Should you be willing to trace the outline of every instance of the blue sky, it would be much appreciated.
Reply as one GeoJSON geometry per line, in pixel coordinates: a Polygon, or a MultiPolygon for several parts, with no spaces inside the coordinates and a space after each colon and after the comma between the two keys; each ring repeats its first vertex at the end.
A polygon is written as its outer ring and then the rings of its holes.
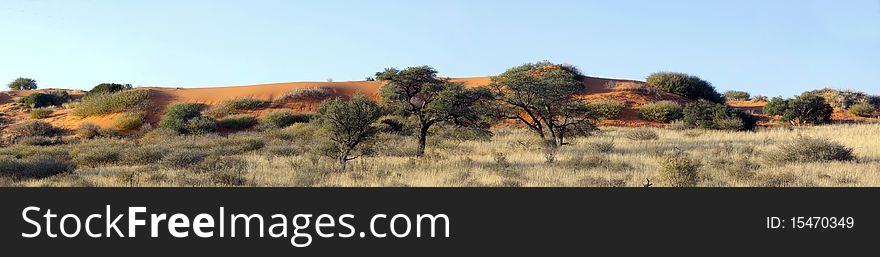
{"type": "Polygon", "coordinates": [[[20,76],[36,78],[41,87],[88,88],[105,81],[154,86],[199,87],[298,81],[360,80],[386,67],[403,67],[426,64],[434,66],[443,76],[460,77],[494,75],[519,64],[543,60],[574,64],[591,76],[642,79],[654,71],[680,71],[697,75],[713,83],[719,90],[738,89],[760,94],[790,96],[803,91],[828,86],[880,93],[880,0],[765,0],[723,1],[719,0],[523,1],[338,1],[202,1],[4,0],[0,12],[0,79],[4,84],[20,76]]]}

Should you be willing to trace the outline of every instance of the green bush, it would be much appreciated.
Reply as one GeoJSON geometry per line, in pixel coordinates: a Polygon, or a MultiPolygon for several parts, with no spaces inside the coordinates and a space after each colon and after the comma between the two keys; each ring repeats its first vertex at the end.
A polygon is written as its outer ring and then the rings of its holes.
{"type": "Polygon", "coordinates": [[[89,91],[87,91],[85,96],[86,98],[91,97],[96,95],[113,93],[126,90],[128,89],[132,89],[132,85],[130,84],[103,83],[94,87],[89,91]]]}
{"type": "Polygon", "coordinates": [[[701,165],[699,161],[691,159],[690,155],[681,151],[676,151],[676,152],[663,156],[659,163],[660,168],[659,173],[661,185],[673,187],[695,187],[699,181],[698,171],[701,165]]]}
{"type": "Polygon", "coordinates": [[[19,77],[13,81],[8,84],[8,87],[12,90],[32,90],[37,89],[37,85],[36,80],[28,78],[19,77]]]}
{"type": "Polygon", "coordinates": [[[116,118],[114,122],[114,126],[117,130],[124,131],[128,131],[138,129],[142,126],[144,121],[145,115],[139,112],[126,112],[116,118]]]}
{"type": "Polygon", "coordinates": [[[724,91],[723,95],[726,99],[731,100],[735,100],[746,101],[751,99],[751,95],[747,92],[743,91],[730,90],[725,92],[724,91]]]}
{"type": "Polygon", "coordinates": [[[193,135],[202,135],[210,133],[215,132],[218,128],[217,122],[213,119],[205,116],[201,116],[187,121],[185,125],[185,133],[193,135]]]}
{"type": "Polygon", "coordinates": [[[784,114],[787,107],[788,101],[780,97],[773,97],[763,108],[763,114],[770,116],[780,116],[784,114]]]}
{"type": "Polygon", "coordinates": [[[870,96],[863,92],[848,90],[822,89],[824,90],[809,92],[817,95],[822,96],[825,100],[832,108],[847,109],[854,105],[861,103],[868,102],[870,96]]]}
{"type": "Polygon", "coordinates": [[[192,103],[177,103],[167,106],[163,117],[159,124],[160,128],[172,130],[179,133],[192,134],[204,134],[216,131],[217,127],[216,121],[208,117],[202,116],[200,111],[202,107],[198,104],[192,103]]]}
{"type": "Polygon", "coordinates": [[[35,108],[30,111],[30,117],[34,119],[41,119],[50,117],[54,112],[54,108],[44,107],[42,108],[35,108]]]}
{"type": "Polygon", "coordinates": [[[240,114],[236,115],[232,115],[221,118],[218,123],[222,127],[230,129],[246,129],[251,127],[257,124],[257,119],[254,115],[246,114],[240,114]]]}
{"type": "Polygon", "coordinates": [[[303,89],[297,89],[286,93],[276,100],[274,101],[277,103],[288,101],[293,101],[307,99],[318,100],[322,100],[328,98],[334,94],[330,89],[322,88],[305,88],[303,89]]]}
{"type": "Polygon", "coordinates": [[[683,115],[683,110],[681,106],[677,103],[672,101],[662,101],[646,104],[639,108],[638,113],[639,117],[646,120],[658,122],[670,122],[676,120],[681,119],[683,115]]]}
{"type": "Polygon", "coordinates": [[[39,108],[44,107],[55,106],[60,105],[67,101],[63,96],[38,92],[34,92],[18,100],[18,102],[26,105],[32,108],[39,108]]]}
{"type": "Polygon", "coordinates": [[[604,119],[619,119],[626,105],[624,102],[609,100],[601,100],[588,103],[590,110],[594,111],[600,117],[604,119]]]}
{"type": "Polygon", "coordinates": [[[856,159],[853,153],[853,149],[827,139],[821,138],[801,137],[792,141],[780,145],[777,151],[769,153],[768,159],[774,162],[780,163],[803,162],[816,162],[839,161],[851,161],[856,159]]]}
{"type": "Polygon", "coordinates": [[[757,120],[754,116],[741,110],[729,107],[725,105],[704,101],[699,101],[688,105],[683,110],[683,115],[682,122],[689,128],[697,128],[723,130],[751,130],[755,128],[757,120]]]}
{"type": "Polygon", "coordinates": [[[123,112],[137,106],[149,98],[151,94],[150,89],[137,89],[133,90],[127,90],[113,93],[97,94],[84,99],[80,105],[73,111],[74,115],[83,117],[98,116],[107,114],[123,112]]]}
{"type": "Polygon", "coordinates": [[[264,128],[270,129],[283,128],[291,125],[295,123],[304,123],[308,122],[313,119],[314,114],[297,114],[289,110],[276,110],[278,111],[273,111],[266,114],[261,118],[261,123],[264,128]]]}
{"type": "Polygon", "coordinates": [[[262,108],[268,105],[264,101],[252,98],[238,98],[224,101],[214,106],[206,112],[207,115],[215,117],[221,117],[241,111],[246,110],[254,110],[262,108]]]}
{"type": "Polygon", "coordinates": [[[683,73],[669,72],[659,72],[650,75],[647,79],[647,84],[652,87],[658,88],[666,92],[679,95],[696,100],[704,100],[717,103],[724,103],[724,97],[716,91],[714,87],[710,83],[695,76],[683,73]]]}
{"type": "Polygon", "coordinates": [[[810,93],[805,93],[795,98],[787,101],[786,108],[782,116],[782,119],[794,125],[800,125],[811,124],[815,125],[831,123],[831,117],[834,109],[827,103],[826,103],[824,98],[818,95],[810,93]]]}
{"type": "Polygon", "coordinates": [[[46,122],[40,121],[26,121],[26,122],[14,125],[11,127],[12,133],[19,136],[30,137],[52,137],[57,136],[61,133],[61,129],[57,128],[46,122]]]}
{"type": "Polygon", "coordinates": [[[412,135],[416,127],[410,119],[409,121],[406,117],[398,116],[387,116],[380,119],[377,126],[381,132],[402,135],[407,136],[412,135]]]}
{"type": "Polygon", "coordinates": [[[875,110],[874,106],[871,105],[867,103],[861,103],[852,106],[849,108],[849,112],[857,116],[864,117],[871,117],[873,114],[875,110]]]}

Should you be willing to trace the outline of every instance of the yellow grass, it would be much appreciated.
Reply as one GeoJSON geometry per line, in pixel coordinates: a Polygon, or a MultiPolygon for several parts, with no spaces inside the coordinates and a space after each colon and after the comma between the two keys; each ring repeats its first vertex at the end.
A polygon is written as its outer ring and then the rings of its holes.
{"type": "MultiPolygon", "coordinates": [[[[880,124],[859,124],[855,125],[835,125],[801,128],[772,128],[751,132],[653,129],[659,134],[659,140],[637,141],[624,137],[633,128],[604,128],[594,136],[576,139],[556,152],[554,161],[548,163],[547,153],[533,134],[523,129],[511,128],[499,129],[491,141],[466,141],[436,140],[430,142],[426,156],[418,158],[383,153],[351,161],[346,172],[336,172],[334,161],[308,152],[295,156],[273,157],[258,151],[239,155],[248,165],[240,174],[243,186],[330,186],[353,187],[405,186],[418,187],[506,186],[545,187],[615,186],[640,187],[649,180],[656,186],[658,178],[658,160],[666,153],[677,150],[684,151],[702,163],[699,186],[718,187],[762,186],[812,186],[827,187],[856,186],[880,186],[880,124]],[[765,160],[779,145],[801,136],[827,138],[853,149],[858,160],[853,162],[825,162],[778,164],[765,160]],[[597,144],[613,142],[613,150],[607,153],[595,150],[597,144]]],[[[135,167],[114,167],[80,168],[71,173],[43,179],[14,182],[15,186],[228,186],[211,179],[215,174],[149,166],[135,167]]],[[[384,146],[404,152],[415,147],[414,139],[409,138],[404,141],[383,142],[384,146]]],[[[303,141],[266,141],[270,144],[297,144],[303,141]]]]}

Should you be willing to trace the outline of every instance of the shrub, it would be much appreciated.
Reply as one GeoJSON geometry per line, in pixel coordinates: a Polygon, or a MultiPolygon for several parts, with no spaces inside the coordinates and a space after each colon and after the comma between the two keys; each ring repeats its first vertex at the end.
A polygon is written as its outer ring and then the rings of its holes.
{"type": "Polygon", "coordinates": [[[264,148],[265,154],[269,156],[296,156],[302,154],[303,150],[298,147],[285,143],[279,144],[273,144],[268,146],[264,148]]]}
{"type": "Polygon", "coordinates": [[[24,159],[18,159],[7,156],[0,156],[0,176],[17,178],[18,179],[38,179],[45,178],[70,171],[74,170],[74,167],[70,161],[46,157],[36,157],[24,159]]]}
{"type": "Polygon", "coordinates": [[[57,128],[46,122],[40,121],[29,121],[14,125],[11,128],[13,133],[19,136],[30,137],[52,137],[57,136],[61,133],[61,129],[57,128]]]}
{"type": "Polygon", "coordinates": [[[168,151],[166,148],[158,146],[142,146],[129,149],[119,155],[119,162],[124,165],[144,165],[156,163],[163,159],[163,158],[168,151]]]}
{"type": "Polygon", "coordinates": [[[650,75],[647,79],[648,86],[658,88],[666,92],[683,96],[692,99],[697,100],[701,99],[717,103],[723,103],[724,99],[722,95],[718,93],[710,83],[695,76],[683,73],[667,72],[659,72],[650,75]]]}
{"type": "Polygon", "coordinates": [[[304,123],[308,122],[312,120],[314,115],[312,114],[297,114],[289,110],[276,110],[278,111],[273,111],[266,114],[261,118],[261,123],[264,128],[271,129],[284,128],[291,125],[295,123],[304,123]]]}
{"type": "Polygon", "coordinates": [[[388,116],[380,119],[377,125],[381,132],[402,135],[412,135],[413,130],[413,126],[409,120],[404,117],[400,116],[388,116]]]}
{"type": "Polygon", "coordinates": [[[624,135],[625,138],[636,141],[642,141],[655,140],[659,139],[658,133],[652,129],[648,128],[639,128],[628,131],[624,135]]]}
{"type": "Polygon", "coordinates": [[[175,150],[177,151],[172,151],[165,155],[160,162],[164,166],[172,168],[185,168],[197,164],[203,160],[208,154],[200,150],[175,150]]]}
{"type": "Polygon", "coordinates": [[[97,95],[113,93],[129,89],[132,89],[132,85],[130,84],[103,83],[94,87],[89,91],[87,91],[85,96],[86,98],[97,95]]]}
{"type": "Polygon", "coordinates": [[[76,149],[71,152],[74,162],[79,165],[83,166],[94,167],[110,165],[113,165],[119,162],[121,154],[127,150],[126,148],[118,146],[91,146],[87,147],[83,146],[76,149]]]}
{"type": "Polygon", "coordinates": [[[687,105],[683,110],[683,122],[689,128],[697,128],[727,130],[752,130],[756,126],[757,120],[754,116],[741,110],[729,107],[725,105],[704,101],[700,101],[687,105]]]}
{"type": "Polygon", "coordinates": [[[32,109],[30,113],[30,117],[34,119],[41,119],[50,117],[54,112],[54,108],[50,108],[44,107],[42,108],[38,108],[32,109]]]}
{"type": "Polygon", "coordinates": [[[757,95],[752,98],[753,103],[754,102],[766,102],[768,101],[768,97],[763,95],[757,95]]]}
{"type": "Polygon", "coordinates": [[[36,80],[28,78],[19,77],[13,81],[8,84],[8,87],[12,90],[32,90],[37,89],[37,85],[36,80]]]}
{"type": "Polygon", "coordinates": [[[848,111],[854,115],[862,117],[871,117],[873,114],[875,110],[874,106],[871,105],[867,103],[862,103],[851,106],[848,111]]]}
{"type": "Polygon", "coordinates": [[[863,92],[854,91],[850,90],[845,90],[825,89],[825,90],[814,92],[810,92],[818,95],[823,97],[828,104],[834,108],[844,109],[848,109],[852,106],[857,104],[866,102],[869,100],[869,96],[863,92]]]}
{"type": "Polygon", "coordinates": [[[134,90],[128,90],[112,93],[98,94],[84,99],[81,103],[73,112],[74,115],[83,117],[104,115],[107,114],[123,112],[137,106],[150,97],[151,93],[150,89],[138,89],[134,90]]]}
{"type": "Polygon", "coordinates": [[[778,163],[803,162],[815,162],[838,161],[851,161],[855,159],[852,151],[853,149],[827,139],[821,138],[801,137],[787,143],[781,144],[776,152],[772,152],[768,159],[778,163]]]}
{"type": "Polygon", "coordinates": [[[750,100],[751,97],[749,93],[744,91],[729,90],[729,91],[724,92],[723,96],[727,99],[730,100],[734,100],[745,101],[750,100]]]}
{"type": "Polygon", "coordinates": [[[18,102],[26,105],[32,108],[39,108],[44,107],[55,106],[63,104],[66,100],[61,96],[50,94],[38,92],[34,92],[18,100],[18,102]]]}
{"type": "Polygon", "coordinates": [[[75,134],[78,138],[83,139],[91,139],[101,135],[102,128],[98,125],[94,123],[88,122],[80,124],[78,128],[76,129],[75,134]]]}
{"type": "Polygon", "coordinates": [[[201,106],[194,103],[177,103],[167,106],[163,117],[159,124],[160,128],[172,130],[179,133],[194,134],[204,134],[215,131],[217,129],[217,125],[215,121],[208,117],[202,116],[200,112],[201,106]]]}
{"type": "Polygon", "coordinates": [[[810,124],[817,125],[830,123],[833,109],[822,97],[811,93],[804,93],[804,94],[788,101],[785,110],[781,118],[794,125],[801,125],[810,124]]]}
{"type": "Polygon", "coordinates": [[[658,122],[670,122],[676,120],[681,119],[683,115],[682,108],[678,103],[671,101],[662,101],[646,104],[639,108],[638,113],[639,117],[646,120],[658,122]]]}
{"type": "Polygon", "coordinates": [[[114,123],[114,127],[121,131],[126,131],[138,129],[143,125],[144,120],[145,116],[143,113],[135,112],[126,112],[115,119],[114,123]]]}
{"type": "Polygon", "coordinates": [[[201,116],[187,121],[184,127],[187,134],[198,135],[202,135],[210,133],[216,131],[218,127],[217,122],[213,119],[209,117],[201,116]]]}
{"type": "Polygon", "coordinates": [[[872,105],[875,109],[880,109],[880,96],[872,95],[873,96],[869,96],[867,100],[867,103],[872,105]]]}
{"type": "Polygon", "coordinates": [[[244,110],[255,110],[266,106],[266,102],[257,99],[251,98],[238,98],[224,101],[214,106],[205,113],[209,115],[215,117],[221,117],[238,112],[244,110]]]}
{"type": "Polygon", "coordinates": [[[333,92],[329,89],[323,88],[308,88],[306,89],[297,89],[286,93],[279,98],[274,101],[277,102],[294,101],[307,99],[316,100],[322,100],[333,96],[333,92]]]}
{"type": "Polygon", "coordinates": [[[257,119],[255,116],[247,114],[239,114],[237,115],[233,115],[224,117],[220,119],[218,123],[222,127],[232,129],[244,129],[249,128],[257,124],[257,119]]]}
{"type": "Polygon", "coordinates": [[[624,102],[609,100],[601,100],[588,103],[590,110],[594,111],[600,117],[604,119],[619,119],[625,106],[624,102]]]}
{"type": "Polygon", "coordinates": [[[773,97],[763,108],[763,114],[770,116],[780,116],[784,114],[787,107],[787,100],[780,97],[773,97]]]}
{"type": "Polygon", "coordinates": [[[678,187],[695,187],[699,181],[698,171],[701,165],[698,161],[691,159],[689,154],[682,151],[676,151],[662,157],[659,163],[660,168],[659,173],[661,184],[665,186],[678,187]]]}

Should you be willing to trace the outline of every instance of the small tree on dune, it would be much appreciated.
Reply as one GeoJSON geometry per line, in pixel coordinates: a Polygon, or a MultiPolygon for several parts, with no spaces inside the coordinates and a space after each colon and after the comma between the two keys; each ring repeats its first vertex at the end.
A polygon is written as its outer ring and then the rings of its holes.
{"type": "Polygon", "coordinates": [[[596,115],[585,102],[580,100],[576,97],[584,88],[583,82],[584,76],[574,67],[546,62],[538,62],[515,67],[493,78],[489,88],[496,98],[495,114],[500,118],[516,120],[524,124],[533,131],[543,140],[552,146],[566,145],[565,137],[587,134],[595,128],[596,115]],[[548,136],[553,140],[548,140],[548,136]]]}
{"type": "Polygon", "coordinates": [[[37,85],[36,80],[33,79],[20,77],[9,83],[8,86],[11,90],[33,90],[37,89],[37,85]]]}
{"type": "Polygon", "coordinates": [[[483,104],[491,97],[491,93],[485,89],[466,89],[462,83],[456,83],[437,77],[437,71],[428,66],[418,66],[400,70],[389,68],[376,74],[376,79],[385,82],[379,92],[385,106],[390,110],[402,115],[415,117],[418,121],[418,146],[417,157],[424,154],[429,130],[433,125],[443,122],[450,122],[460,126],[483,129],[488,129],[489,123],[485,121],[483,104]]]}
{"type": "Polygon", "coordinates": [[[361,156],[366,152],[361,148],[363,144],[374,138],[378,131],[374,124],[382,114],[380,108],[376,103],[364,96],[359,94],[354,96],[349,100],[344,100],[340,98],[336,98],[323,101],[319,108],[320,121],[324,132],[328,136],[329,142],[325,147],[325,153],[338,161],[338,171],[344,171],[348,161],[353,160],[361,156]]]}

